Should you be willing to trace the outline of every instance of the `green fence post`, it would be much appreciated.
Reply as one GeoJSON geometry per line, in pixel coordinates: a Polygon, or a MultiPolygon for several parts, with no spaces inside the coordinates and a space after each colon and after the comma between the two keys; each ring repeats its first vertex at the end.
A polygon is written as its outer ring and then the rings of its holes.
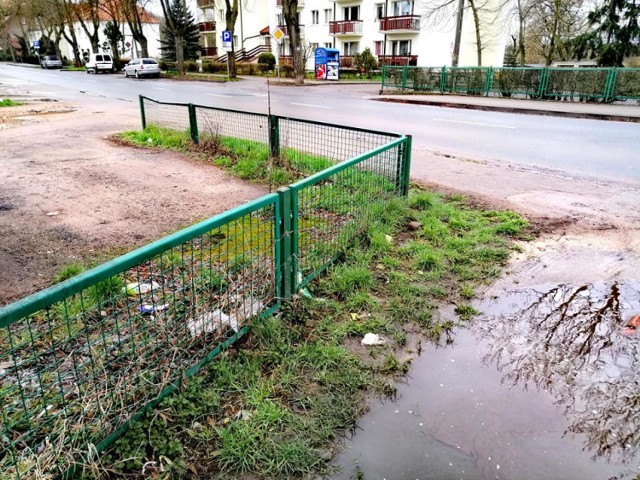
{"type": "Polygon", "coordinates": [[[382,76],[381,81],[381,90],[384,90],[386,77],[386,65],[382,65],[382,69],[381,76],[382,76]]]}
{"type": "Polygon", "coordinates": [[[615,100],[615,87],[617,82],[618,70],[619,69],[611,68],[608,71],[606,82],[604,95],[603,100],[604,103],[609,103],[615,100]]]}
{"type": "Polygon", "coordinates": [[[279,121],[279,117],[274,115],[269,115],[268,119],[269,131],[269,141],[270,155],[274,158],[278,158],[280,155],[280,142],[279,121]]]}
{"type": "Polygon", "coordinates": [[[144,97],[141,95],[139,95],[139,104],[141,117],[142,127],[143,130],[146,129],[146,119],[144,103],[144,97]]]}
{"type": "Polygon", "coordinates": [[[489,67],[486,74],[485,81],[484,96],[489,96],[489,94],[491,90],[493,78],[493,68],[489,67]]]}
{"type": "Polygon", "coordinates": [[[407,84],[407,66],[404,66],[402,70],[402,90],[403,92],[406,88],[407,84]]]}
{"type": "Polygon", "coordinates": [[[199,137],[196,112],[195,106],[189,102],[188,107],[189,114],[190,132],[191,139],[195,144],[199,143],[199,137]]]}
{"type": "Polygon", "coordinates": [[[549,69],[546,67],[542,69],[539,87],[538,92],[538,97],[539,99],[543,99],[546,92],[549,76],[549,69]]]}
{"type": "Polygon", "coordinates": [[[290,187],[282,187],[277,190],[280,201],[280,215],[281,221],[278,233],[278,239],[280,255],[280,294],[281,298],[286,299],[291,298],[294,291],[295,273],[293,270],[293,255],[295,250],[293,244],[292,216],[293,216],[291,201],[292,196],[290,187]]]}
{"type": "Polygon", "coordinates": [[[407,134],[404,150],[404,155],[402,173],[402,188],[401,192],[402,196],[407,197],[409,192],[410,178],[411,151],[412,147],[412,136],[407,134]]]}
{"type": "Polygon", "coordinates": [[[445,92],[446,84],[446,66],[443,66],[441,70],[440,79],[440,92],[441,94],[445,92]]]}

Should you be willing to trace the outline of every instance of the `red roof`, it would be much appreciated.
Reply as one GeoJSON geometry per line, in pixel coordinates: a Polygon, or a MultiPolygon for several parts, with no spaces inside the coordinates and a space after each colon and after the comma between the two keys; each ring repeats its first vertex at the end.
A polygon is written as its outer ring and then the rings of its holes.
{"type": "MultiPolygon", "coordinates": [[[[122,23],[126,22],[126,19],[119,5],[119,0],[110,0],[106,1],[101,1],[98,12],[98,17],[101,22],[107,22],[115,19],[122,23]]],[[[160,24],[160,19],[140,6],[137,7],[142,23],[155,24],[160,24]]],[[[89,19],[90,15],[85,4],[78,4],[77,8],[85,11],[83,16],[85,20],[89,19]]]]}
{"type": "Polygon", "coordinates": [[[269,26],[267,26],[261,30],[259,31],[260,35],[269,35],[270,33],[269,26]]]}

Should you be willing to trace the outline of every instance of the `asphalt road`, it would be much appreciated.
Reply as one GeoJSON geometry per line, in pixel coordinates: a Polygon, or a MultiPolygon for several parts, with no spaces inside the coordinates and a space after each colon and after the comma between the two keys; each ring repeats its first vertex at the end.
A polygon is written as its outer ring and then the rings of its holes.
{"type": "MultiPolygon", "coordinates": [[[[640,184],[640,124],[493,112],[377,102],[372,100],[378,93],[378,85],[356,85],[331,84],[319,86],[294,87],[277,85],[270,88],[271,111],[276,114],[414,135],[414,149],[412,175],[416,177],[428,177],[429,157],[435,152],[462,158],[505,162],[511,165],[556,170],[564,175],[589,177],[640,184]]],[[[265,78],[256,78],[226,83],[179,81],[168,79],[126,79],[120,74],[89,75],[83,72],[46,71],[36,68],[0,64],[0,85],[40,96],[50,96],[70,101],[86,96],[97,96],[130,103],[132,108],[137,108],[137,96],[142,94],[161,101],[185,102],[258,112],[268,112],[268,92],[265,78]]]]}

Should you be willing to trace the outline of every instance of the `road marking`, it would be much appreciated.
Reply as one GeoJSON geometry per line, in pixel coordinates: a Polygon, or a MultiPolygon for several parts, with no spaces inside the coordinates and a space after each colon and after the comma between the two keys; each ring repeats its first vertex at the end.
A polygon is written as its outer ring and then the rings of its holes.
{"type": "Polygon", "coordinates": [[[268,95],[266,94],[251,94],[254,96],[262,97],[266,97],[268,95]]]}
{"type": "Polygon", "coordinates": [[[452,120],[433,118],[434,121],[453,123],[463,124],[470,125],[486,127],[498,128],[511,129],[515,129],[518,127],[512,126],[501,125],[493,124],[481,123],[452,120]]]}
{"type": "Polygon", "coordinates": [[[155,90],[169,91],[171,89],[159,87],[150,87],[155,90]]]}
{"type": "Polygon", "coordinates": [[[300,103],[290,103],[293,105],[303,106],[317,108],[329,109],[333,109],[333,107],[317,105],[300,103]]]}
{"type": "Polygon", "coordinates": [[[218,94],[206,94],[207,96],[220,97],[227,98],[231,97],[230,95],[218,94]]]}

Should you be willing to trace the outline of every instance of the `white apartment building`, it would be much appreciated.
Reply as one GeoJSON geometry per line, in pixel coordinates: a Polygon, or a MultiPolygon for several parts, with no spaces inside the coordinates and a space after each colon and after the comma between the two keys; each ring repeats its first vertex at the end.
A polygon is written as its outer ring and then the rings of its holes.
{"type": "MultiPolygon", "coordinates": [[[[438,0],[428,3],[424,0],[298,0],[298,10],[304,44],[310,46],[312,51],[318,47],[336,48],[340,53],[342,67],[350,67],[355,54],[369,48],[383,65],[451,66],[455,35],[455,4],[451,9],[436,16],[426,14],[438,0]]],[[[495,14],[480,12],[480,23],[482,27],[482,66],[502,66],[506,37],[503,26],[495,14]]],[[[471,12],[468,8],[464,10],[458,66],[478,66],[474,24],[471,12]]],[[[287,32],[282,14],[281,0],[270,0],[269,18],[271,33],[278,26],[287,32]]],[[[291,53],[286,38],[280,46],[274,41],[273,54],[281,58],[281,63],[289,63],[291,53]]],[[[310,70],[314,67],[312,56],[307,65],[310,70]]],[[[499,4],[497,0],[489,0],[489,3],[499,4]]],[[[490,11],[484,3],[485,12],[490,11]]]]}
{"type": "MultiPolygon", "coordinates": [[[[303,44],[309,53],[319,47],[339,49],[342,68],[351,67],[354,55],[368,47],[383,65],[451,66],[456,30],[455,5],[435,16],[427,14],[437,1],[417,0],[298,0],[298,9],[303,44]]],[[[237,60],[252,61],[262,51],[271,50],[281,64],[291,64],[291,54],[287,36],[280,44],[270,36],[278,27],[286,33],[286,27],[282,12],[281,0],[241,0],[239,16],[235,26],[234,41],[237,60]]],[[[221,33],[225,28],[225,12],[223,3],[212,0],[196,0],[199,13],[198,19],[202,36],[202,57],[224,59],[224,53],[217,48],[221,43],[221,33]]],[[[495,14],[480,12],[480,20],[482,27],[482,66],[502,66],[506,39],[504,27],[495,14]]],[[[474,23],[471,11],[466,7],[463,16],[458,66],[478,66],[474,23]]],[[[499,4],[500,0],[488,0],[482,4],[485,11],[491,3],[499,4]]],[[[313,54],[308,57],[307,69],[313,70],[313,54]]]]}
{"type": "MultiPolygon", "coordinates": [[[[240,0],[239,5],[239,11],[234,30],[234,48],[236,52],[236,58],[241,61],[252,61],[262,52],[271,50],[271,38],[269,26],[269,1],[273,2],[277,0],[240,0]]],[[[201,35],[201,53],[203,58],[220,59],[226,58],[225,52],[220,48],[222,44],[221,38],[222,32],[226,29],[225,8],[224,3],[219,0],[196,0],[197,8],[190,8],[196,15],[201,35]]]]}

